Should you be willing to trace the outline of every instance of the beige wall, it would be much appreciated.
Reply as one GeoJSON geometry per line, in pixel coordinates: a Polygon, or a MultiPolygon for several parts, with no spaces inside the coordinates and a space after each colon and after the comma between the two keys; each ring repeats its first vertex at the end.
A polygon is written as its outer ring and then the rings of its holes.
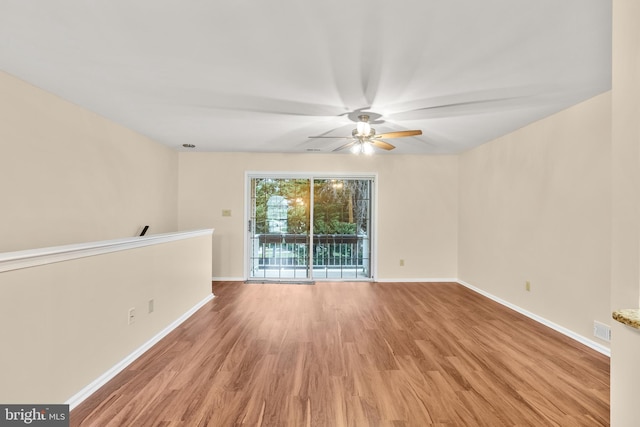
{"type": "Polygon", "coordinates": [[[2,347],[0,354],[0,366],[3,370],[0,385],[0,403],[63,403],[124,359],[193,307],[211,295],[211,234],[181,240],[0,273],[0,340],[2,347]],[[129,326],[127,318],[128,309],[136,307],[136,321],[129,326]],[[154,299],[154,312],[148,314],[149,299],[154,299]]]}
{"type": "Polygon", "coordinates": [[[475,149],[460,156],[459,278],[476,287],[571,330],[578,334],[606,345],[593,336],[593,320],[610,324],[609,284],[610,274],[610,213],[611,175],[610,150],[611,131],[610,116],[611,95],[607,92],[475,149]],[[525,281],[531,282],[531,292],[525,290],[525,281]]]}
{"type": "Polygon", "coordinates": [[[378,218],[377,223],[378,279],[457,278],[457,158],[453,156],[389,156],[357,157],[347,154],[290,154],[238,153],[180,153],[179,224],[181,229],[198,228],[215,228],[213,255],[213,277],[230,278],[246,278],[243,268],[244,248],[245,171],[273,172],[354,173],[376,173],[378,178],[378,218]],[[221,217],[222,209],[232,209],[232,217],[221,217]],[[401,258],[406,262],[404,267],[398,266],[401,258]]]}
{"type": "Polygon", "coordinates": [[[157,234],[177,230],[177,172],[178,156],[176,152],[129,130],[0,71],[0,192],[2,196],[0,214],[0,252],[134,236],[143,225],[150,225],[149,233],[157,234]]]}
{"type": "MultiPolygon", "coordinates": [[[[640,41],[640,3],[636,0],[613,0],[613,34],[612,147],[613,173],[612,238],[611,257],[612,261],[611,296],[612,310],[623,308],[638,308],[640,304],[640,136],[640,41]]],[[[640,381],[640,331],[613,321],[611,352],[611,420],[613,426],[637,426],[640,415],[638,408],[638,385],[640,381]]]]}

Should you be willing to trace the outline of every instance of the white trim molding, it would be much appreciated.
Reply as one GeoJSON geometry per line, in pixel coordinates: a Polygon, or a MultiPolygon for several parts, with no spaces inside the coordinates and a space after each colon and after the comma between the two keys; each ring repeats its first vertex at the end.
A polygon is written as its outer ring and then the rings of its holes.
{"type": "Polygon", "coordinates": [[[129,238],[125,238],[92,242],[10,252],[0,253],[0,273],[8,271],[32,267],[97,255],[131,249],[201,236],[212,235],[215,229],[199,229],[201,230],[184,231],[129,238]]]}
{"type": "Polygon", "coordinates": [[[572,331],[564,327],[535,314],[507,301],[493,295],[485,291],[459,279],[456,279],[455,282],[502,305],[507,307],[560,333],[591,348],[592,349],[606,356],[611,357],[611,350],[607,347],[587,338],[572,331]]]}
{"type": "Polygon", "coordinates": [[[64,403],[69,405],[70,410],[72,410],[127,367],[153,346],[175,329],[195,313],[207,303],[213,299],[214,295],[210,294],[165,328],[137,349],[104,373],[66,401],[64,403]]]}
{"type": "Polygon", "coordinates": [[[236,282],[243,282],[247,280],[246,278],[240,277],[213,277],[211,278],[212,282],[221,282],[225,281],[236,282]]]}
{"type": "Polygon", "coordinates": [[[457,283],[459,279],[455,278],[396,278],[377,278],[373,281],[383,283],[453,283],[451,282],[457,283]]]}

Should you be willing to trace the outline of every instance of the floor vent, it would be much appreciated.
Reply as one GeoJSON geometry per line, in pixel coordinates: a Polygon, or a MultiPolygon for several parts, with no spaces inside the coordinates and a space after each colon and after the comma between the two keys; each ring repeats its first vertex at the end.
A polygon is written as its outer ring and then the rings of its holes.
{"type": "Polygon", "coordinates": [[[594,336],[598,338],[602,339],[606,341],[610,341],[611,339],[611,330],[609,326],[605,324],[595,321],[594,322],[594,336]]]}

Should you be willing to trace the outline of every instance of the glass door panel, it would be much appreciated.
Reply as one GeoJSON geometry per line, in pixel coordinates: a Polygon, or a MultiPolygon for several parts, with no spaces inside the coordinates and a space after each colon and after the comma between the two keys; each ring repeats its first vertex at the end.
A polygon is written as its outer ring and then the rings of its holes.
{"type": "Polygon", "coordinates": [[[251,212],[249,224],[250,251],[249,260],[249,279],[276,280],[285,280],[292,279],[299,280],[310,279],[309,257],[310,215],[309,203],[310,187],[310,179],[257,178],[251,178],[251,212]]]}
{"type": "Polygon", "coordinates": [[[313,242],[312,277],[319,279],[356,279],[371,278],[371,246],[370,242],[371,180],[367,179],[314,179],[313,230],[313,242]]]}

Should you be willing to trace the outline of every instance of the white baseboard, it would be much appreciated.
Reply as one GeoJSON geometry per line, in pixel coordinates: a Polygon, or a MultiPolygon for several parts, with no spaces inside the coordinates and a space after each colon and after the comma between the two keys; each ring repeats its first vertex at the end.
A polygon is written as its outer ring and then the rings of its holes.
{"type": "Polygon", "coordinates": [[[606,356],[611,357],[611,350],[605,346],[576,333],[564,327],[526,310],[516,305],[495,296],[483,290],[461,280],[457,279],[454,281],[471,290],[484,296],[525,316],[555,330],[572,339],[581,343],[606,356]]]}
{"type": "Polygon", "coordinates": [[[392,279],[388,278],[378,278],[374,281],[382,283],[416,283],[420,282],[425,283],[458,283],[458,278],[419,278],[421,279],[413,278],[396,278],[392,279]]]}
{"type": "Polygon", "coordinates": [[[165,328],[140,347],[130,354],[99,377],[70,398],[64,403],[69,405],[70,411],[77,406],[118,374],[154,345],[185,321],[208,302],[214,298],[214,294],[210,294],[165,328]]]}
{"type": "Polygon", "coordinates": [[[242,282],[246,281],[246,278],[240,277],[212,277],[211,280],[214,281],[242,281],[242,282]]]}

